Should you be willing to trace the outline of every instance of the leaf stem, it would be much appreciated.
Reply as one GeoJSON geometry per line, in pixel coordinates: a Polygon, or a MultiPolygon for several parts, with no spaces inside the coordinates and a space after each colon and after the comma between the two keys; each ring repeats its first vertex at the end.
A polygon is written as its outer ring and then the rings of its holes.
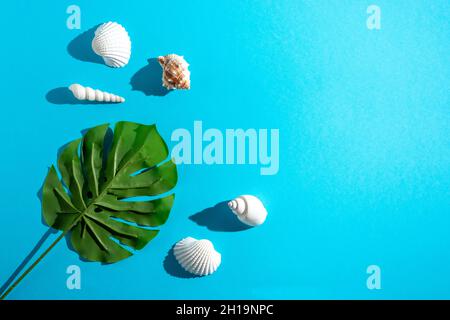
{"type": "Polygon", "coordinates": [[[21,282],[26,275],[30,273],[37,264],[44,258],[59,241],[67,234],[68,230],[67,230],[63,232],[58,236],[58,237],[37,259],[10,287],[1,295],[0,300],[4,300],[9,293],[21,282]]]}

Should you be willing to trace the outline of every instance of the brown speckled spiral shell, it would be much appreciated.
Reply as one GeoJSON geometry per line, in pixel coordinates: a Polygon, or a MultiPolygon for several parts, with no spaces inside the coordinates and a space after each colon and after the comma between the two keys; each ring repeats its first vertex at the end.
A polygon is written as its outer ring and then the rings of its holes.
{"type": "Polygon", "coordinates": [[[189,64],[185,61],[183,57],[175,54],[170,54],[165,56],[159,56],[158,60],[160,64],[163,69],[163,74],[162,78],[163,86],[170,90],[173,89],[190,89],[190,72],[188,69],[189,64]]]}

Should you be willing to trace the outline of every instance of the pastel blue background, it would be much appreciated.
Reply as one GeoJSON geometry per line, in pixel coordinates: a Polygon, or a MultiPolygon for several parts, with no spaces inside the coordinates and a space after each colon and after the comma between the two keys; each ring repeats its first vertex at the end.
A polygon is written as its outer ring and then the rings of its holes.
{"type": "MultiPolygon", "coordinates": [[[[8,297],[12,299],[98,299],[285,298],[289,299],[330,298],[382,299],[405,298],[450,298],[450,103],[450,3],[446,1],[375,1],[382,9],[382,29],[374,32],[366,28],[368,1],[114,1],[11,1],[2,3],[1,84],[2,121],[0,128],[1,141],[0,284],[7,280],[48,229],[41,223],[38,193],[50,165],[56,162],[57,148],[80,136],[80,130],[107,122],[126,120],[157,125],[168,144],[174,128],[192,129],[194,120],[202,120],[204,128],[280,128],[280,170],[277,176],[260,176],[258,166],[180,166],[175,204],[169,220],[156,239],[135,256],[114,265],[82,262],[62,241],[8,297]],[[132,58],[126,68],[116,69],[75,59],[67,51],[68,44],[82,32],[108,20],[121,22],[129,31],[133,45],[132,58]],[[264,226],[242,231],[213,231],[194,222],[188,217],[245,192],[261,197],[270,213],[264,226]],[[162,97],[131,90],[130,79],[154,57],[169,53],[183,54],[191,65],[192,89],[188,92],[174,92],[162,97]],[[186,236],[211,239],[224,258],[218,273],[204,278],[181,278],[167,271],[163,263],[172,244],[186,236]],[[76,105],[52,103],[45,98],[49,91],[77,82],[124,95],[128,102],[118,105],[76,105]],[[373,263],[382,269],[382,290],[369,291],[366,286],[366,268],[373,263]],[[76,3],[82,10],[82,30],[66,29],[66,6],[76,3]],[[66,289],[66,268],[73,263],[82,269],[82,290],[66,289]]],[[[52,234],[43,247],[57,236],[52,234]]]]}

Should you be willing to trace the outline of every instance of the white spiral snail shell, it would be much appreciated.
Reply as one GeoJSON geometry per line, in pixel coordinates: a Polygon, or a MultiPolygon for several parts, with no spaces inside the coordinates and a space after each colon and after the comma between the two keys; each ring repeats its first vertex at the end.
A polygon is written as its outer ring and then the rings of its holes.
{"type": "Polygon", "coordinates": [[[94,38],[92,41],[92,48],[96,54],[102,57],[106,65],[116,68],[123,67],[128,64],[131,54],[131,41],[127,32],[123,26],[115,22],[110,21],[101,25],[96,29],[94,38]]]}
{"type": "Polygon", "coordinates": [[[228,205],[232,212],[238,217],[240,221],[250,226],[257,226],[262,224],[266,219],[267,215],[267,211],[262,202],[256,197],[252,195],[242,195],[229,202],[228,205]]]}
{"type": "Polygon", "coordinates": [[[215,272],[221,264],[221,254],[216,251],[211,241],[204,239],[200,240],[190,237],[186,237],[178,242],[174,247],[174,256],[181,266],[187,271],[195,275],[202,276],[209,275],[215,272]]]}
{"type": "Polygon", "coordinates": [[[121,103],[125,101],[123,97],[103,91],[97,89],[93,89],[89,87],[85,87],[79,84],[73,84],[69,86],[69,90],[73,93],[74,97],[79,100],[83,100],[100,102],[111,103],[121,103]]]}

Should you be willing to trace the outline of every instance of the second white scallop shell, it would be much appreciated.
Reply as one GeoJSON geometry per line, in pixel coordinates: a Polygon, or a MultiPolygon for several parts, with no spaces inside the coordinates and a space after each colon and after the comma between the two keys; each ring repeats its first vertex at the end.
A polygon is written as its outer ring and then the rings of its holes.
{"type": "Polygon", "coordinates": [[[262,224],[266,219],[267,215],[267,211],[263,204],[257,197],[250,195],[242,195],[231,201],[227,204],[232,211],[239,219],[242,222],[248,225],[253,226],[257,226],[262,224]]]}
{"type": "Polygon", "coordinates": [[[177,260],[184,269],[189,272],[196,275],[201,276],[209,275],[216,271],[221,263],[221,254],[215,250],[211,241],[205,239],[199,240],[191,237],[187,237],[179,241],[174,248],[174,255],[177,260]]]}
{"type": "Polygon", "coordinates": [[[127,32],[123,26],[115,22],[110,21],[99,26],[95,32],[94,38],[92,42],[92,47],[95,53],[103,58],[106,65],[117,68],[125,66],[129,61],[131,54],[131,41],[127,32]]]}
{"type": "Polygon", "coordinates": [[[122,97],[103,91],[97,89],[93,89],[89,87],[85,87],[79,84],[73,84],[68,88],[73,94],[76,99],[80,100],[84,100],[100,102],[111,103],[121,103],[126,100],[122,97]]]}

